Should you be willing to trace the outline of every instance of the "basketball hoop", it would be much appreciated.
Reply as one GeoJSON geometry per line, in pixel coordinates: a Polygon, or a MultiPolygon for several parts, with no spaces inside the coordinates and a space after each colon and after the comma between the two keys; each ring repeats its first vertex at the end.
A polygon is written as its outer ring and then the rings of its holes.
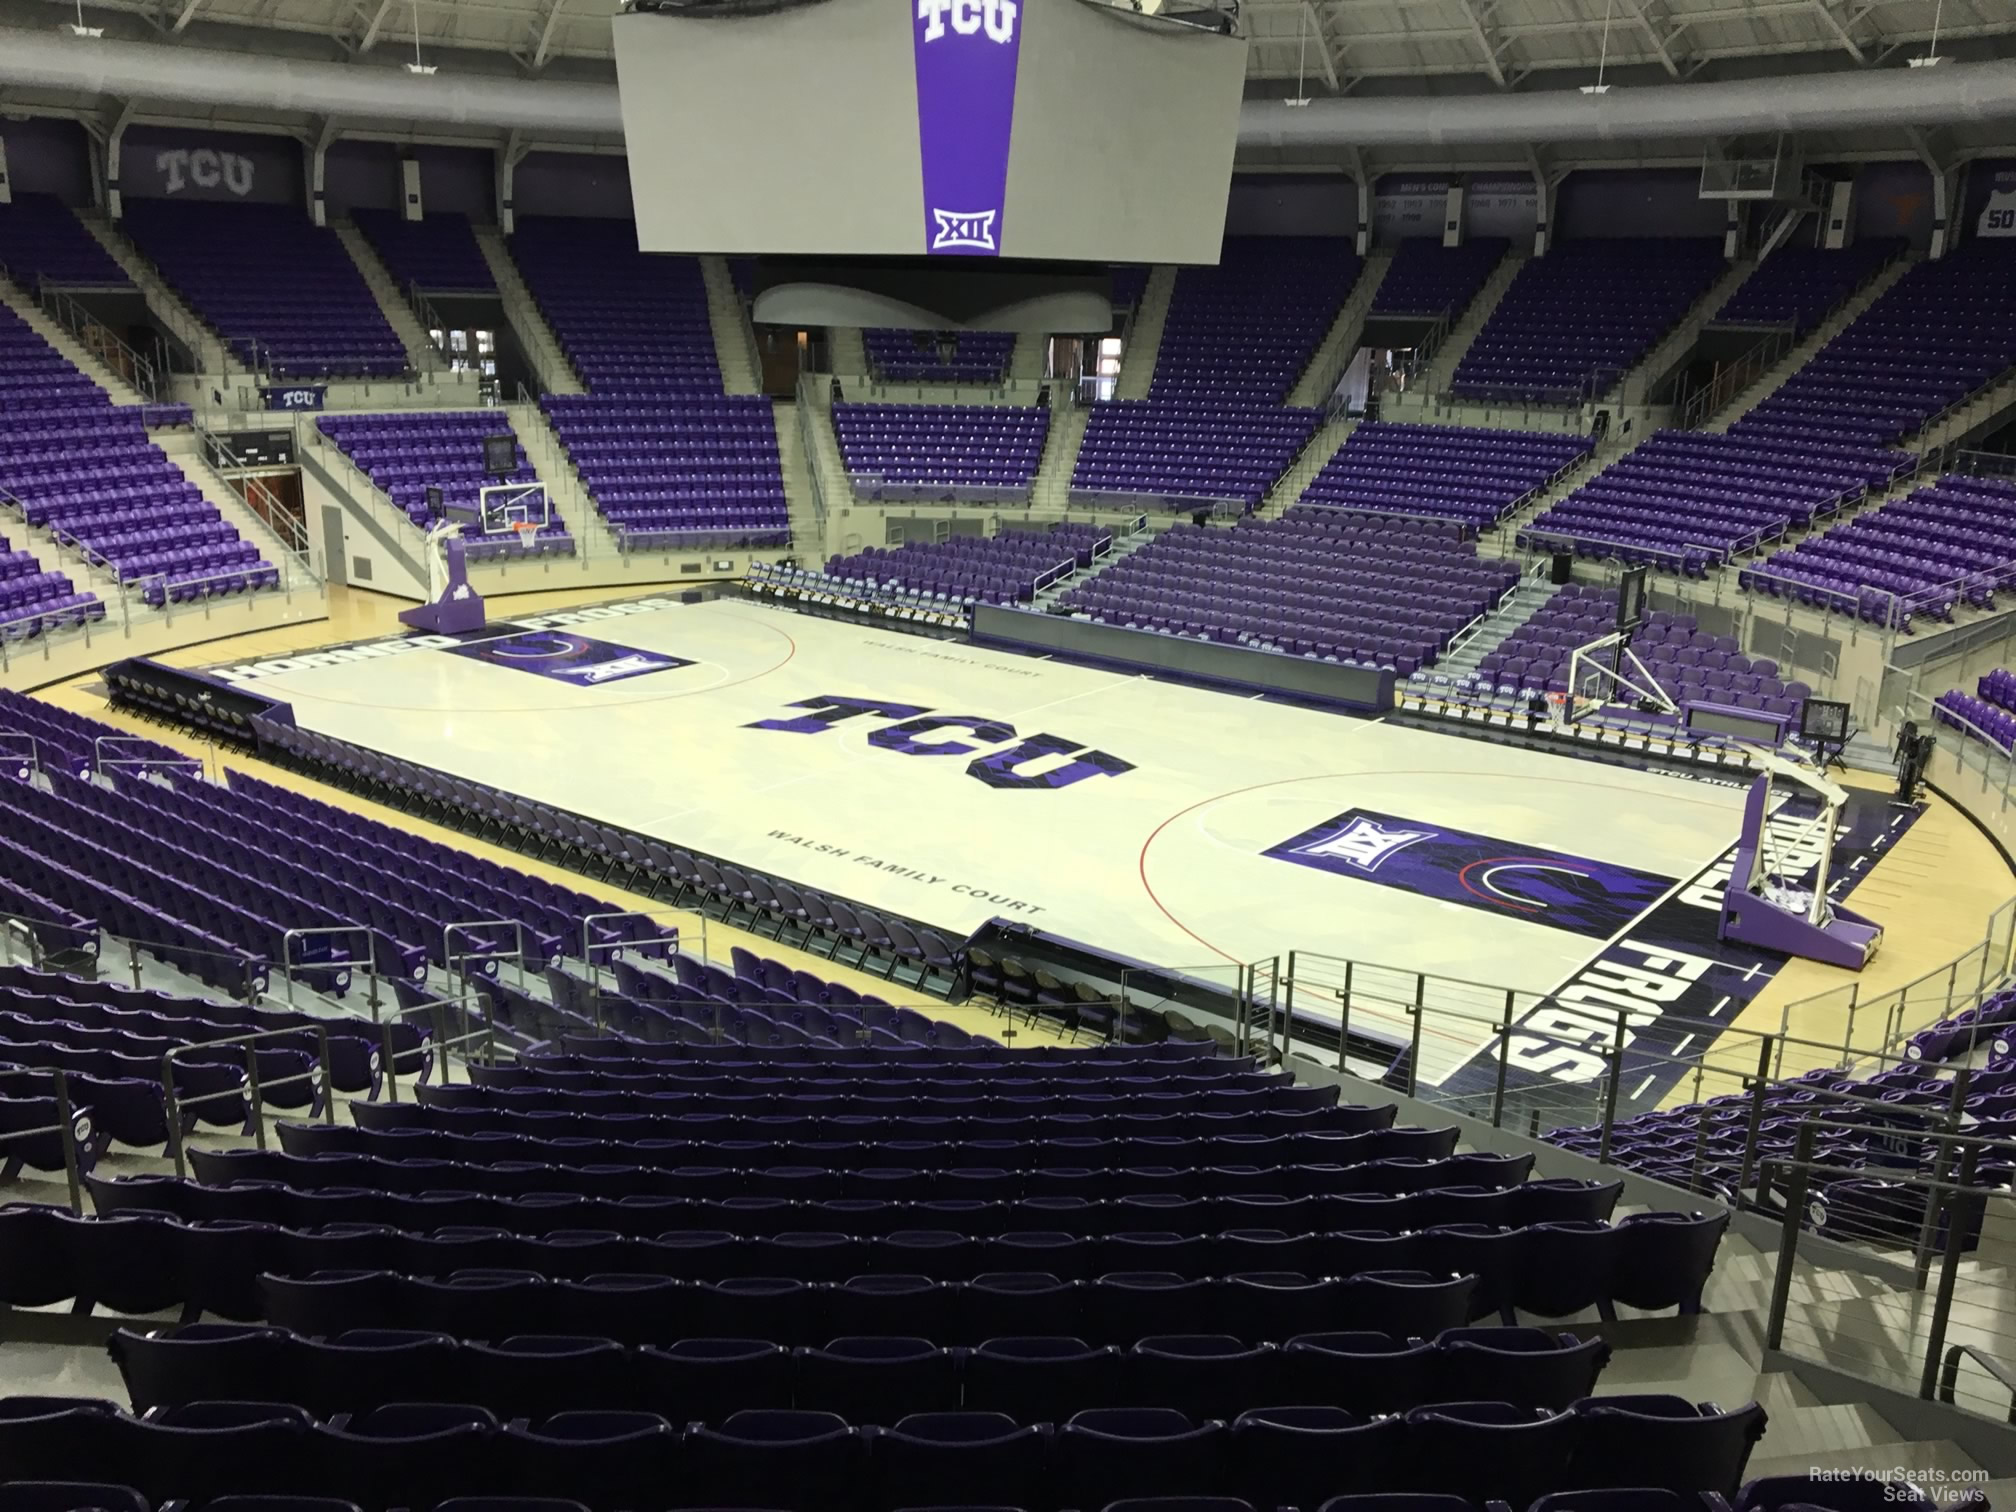
{"type": "Polygon", "coordinates": [[[522,551],[529,551],[534,546],[540,523],[528,519],[511,522],[508,528],[515,535],[518,548],[522,551]]]}

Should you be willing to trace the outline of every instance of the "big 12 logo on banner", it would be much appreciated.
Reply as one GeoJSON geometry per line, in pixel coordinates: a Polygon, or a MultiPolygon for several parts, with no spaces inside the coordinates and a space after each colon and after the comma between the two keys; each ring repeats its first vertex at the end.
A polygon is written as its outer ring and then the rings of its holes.
{"type": "Polygon", "coordinates": [[[1022,0],[917,0],[913,29],[927,253],[989,257],[999,254],[1020,42],[1024,16],[1022,0]]]}

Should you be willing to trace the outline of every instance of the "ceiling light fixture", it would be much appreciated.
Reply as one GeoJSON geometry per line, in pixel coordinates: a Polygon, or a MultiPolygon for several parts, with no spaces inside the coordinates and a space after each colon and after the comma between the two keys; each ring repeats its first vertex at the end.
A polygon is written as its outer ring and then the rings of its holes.
{"type": "Polygon", "coordinates": [[[84,22],[81,0],[78,0],[76,8],[76,21],[68,25],[68,29],[77,37],[94,39],[103,37],[104,28],[87,26],[84,22]]]}
{"type": "Polygon", "coordinates": [[[408,73],[421,76],[433,76],[437,71],[438,65],[427,65],[421,59],[420,33],[418,17],[417,0],[412,0],[411,9],[415,58],[413,62],[403,65],[408,73]]]}
{"type": "Polygon", "coordinates": [[[1603,81],[1607,62],[1607,43],[1615,0],[1608,0],[1602,30],[1597,79],[1594,84],[1580,86],[1580,92],[1586,95],[1602,95],[1607,93],[1611,87],[1603,81]]]}
{"type": "Polygon", "coordinates": [[[1938,0],[1935,10],[1935,16],[1926,55],[1907,59],[1907,65],[1912,68],[1921,68],[1937,66],[1945,61],[1937,52],[1938,37],[1943,11],[1943,0],[1938,0]]]}
{"type": "Polygon", "coordinates": [[[1308,36],[1308,23],[1310,12],[1306,0],[1300,10],[1298,67],[1297,84],[1295,96],[1284,100],[1284,104],[1291,108],[1306,108],[1310,103],[1304,81],[1306,66],[1306,51],[1308,36]]]}

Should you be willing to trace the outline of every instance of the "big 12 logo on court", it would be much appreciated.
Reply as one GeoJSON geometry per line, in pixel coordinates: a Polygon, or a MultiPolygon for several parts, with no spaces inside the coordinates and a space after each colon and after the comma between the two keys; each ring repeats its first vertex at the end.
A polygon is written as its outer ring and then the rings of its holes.
{"type": "Polygon", "coordinates": [[[1013,41],[1018,9],[1017,0],[918,0],[917,19],[926,23],[922,39],[928,44],[946,37],[948,19],[951,32],[965,37],[983,33],[992,42],[1004,45],[1013,41]]]}

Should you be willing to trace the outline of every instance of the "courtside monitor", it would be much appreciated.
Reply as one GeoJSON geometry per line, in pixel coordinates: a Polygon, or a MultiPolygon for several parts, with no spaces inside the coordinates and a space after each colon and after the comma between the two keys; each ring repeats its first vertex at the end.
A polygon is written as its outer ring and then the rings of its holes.
{"type": "Polygon", "coordinates": [[[1806,739],[1839,746],[1849,739],[1849,706],[1846,702],[1809,698],[1802,704],[1799,733],[1806,739]]]}
{"type": "Polygon", "coordinates": [[[1647,567],[1639,566],[1625,570],[1620,579],[1616,627],[1618,631],[1628,634],[1643,626],[1646,609],[1647,585],[1647,567]]]}
{"type": "Polygon", "coordinates": [[[1210,25],[1090,0],[769,0],[763,4],[697,4],[690,0],[656,0],[613,19],[614,46],[639,245],[644,251],[1197,264],[1216,263],[1223,238],[1248,45],[1232,28],[1233,9],[1187,12],[1210,25]]]}

